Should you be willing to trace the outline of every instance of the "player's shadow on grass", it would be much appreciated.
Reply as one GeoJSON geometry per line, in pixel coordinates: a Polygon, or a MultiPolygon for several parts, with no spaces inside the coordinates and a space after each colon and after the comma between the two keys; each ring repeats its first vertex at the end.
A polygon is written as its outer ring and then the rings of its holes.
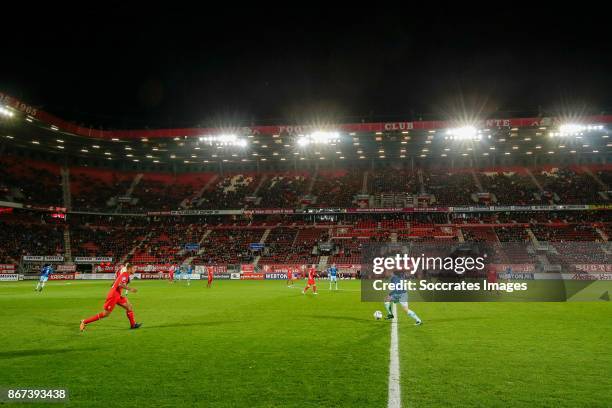
{"type": "Polygon", "coordinates": [[[348,316],[341,316],[321,315],[314,315],[309,317],[317,319],[341,320],[348,321],[352,321],[362,323],[370,323],[371,319],[360,318],[348,316]]]}
{"type": "Polygon", "coordinates": [[[77,348],[55,349],[46,349],[43,348],[39,349],[20,350],[12,351],[0,351],[0,359],[8,359],[24,357],[35,356],[42,356],[62,354],[70,353],[74,352],[87,351],[94,350],[91,348],[77,348]]]}
{"type": "Polygon", "coordinates": [[[78,321],[74,321],[56,320],[40,318],[36,318],[35,320],[48,326],[69,327],[78,329],[79,323],[78,321]]]}
{"type": "Polygon", "coordinates": [[[195,326],[204,327],[217,326],[235,323],[240,323],[240,321],[231,320],[233,321],[213,321],[193,322],[173,323],[154,325],[156,324],[150,325],[143,325],[142,329],[161,329],[165,328],[188,327],[197,327],[195,326]]]}
{"type": "Polygon", "coordinates": [[[490,318],[491,317],[479,316],[468,316],[466,317],[460,316],[452,318],[441,318],[439,319],[435,318],[429,319],[425,322],[428,324],[439,323],[443,323],[459,321],[478,320],[489,320],[490,318]]]}

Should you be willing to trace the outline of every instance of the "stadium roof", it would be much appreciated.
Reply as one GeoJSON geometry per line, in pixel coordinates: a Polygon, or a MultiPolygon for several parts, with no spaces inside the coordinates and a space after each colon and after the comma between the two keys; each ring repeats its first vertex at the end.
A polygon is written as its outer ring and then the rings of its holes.
{"type": "Polygon", "coordinates": [[[101,130],[81,127],[38,109],[0,92],[2,142],[15,147],[67,154],[76,157],[149,163],[153,165],[176,162],[183,164],[206,164],[228,162],[274,162],[409,159],[516,157],[528,157],[559,155],[591,155],[601,157],[612,152],[607,125],[612,123],[612,115],[605,115],[570,118],[535,117],[525,118],[494,118],[471,120],[412,121],[340,124],[316,123],[301,125],[280,125],[245,127],[120,130],[101,130]]]}

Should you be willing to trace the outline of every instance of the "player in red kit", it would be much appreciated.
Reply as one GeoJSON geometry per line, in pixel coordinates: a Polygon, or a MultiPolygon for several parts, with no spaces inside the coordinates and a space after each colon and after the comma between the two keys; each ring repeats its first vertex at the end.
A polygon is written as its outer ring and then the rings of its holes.
{"type": "Polygon", "coordinates": [[[496,269],[493,267],[489,267],[487,274],[487,282],[490,283],[497,283],[498,278],[496,269]]]}
{"type": "Polygon", "coordinates": [[[214,274],[213,267],[207,267],[207,273],[208,277],[207,288],[210,288],[212,284],[214,278],[214,274]]]}
{"type": "MultiPolygon", "coordinates": [[[[115,280],[117,279],[124,268],[124,266],[120,264],[117,264],[115,267],[115,280]]],[[[124,297],[125,295],[127,298],[128,292],[127,288],[124,293],[124,297]]]]}
{"type": "Polygon", "coordinates": [[[287,273],[287,285],[288,287],[292,287],[293,285],[293,269],[290,267],[289,266],[287,273]]]}
{"type": "MultiPolygon", "coordinates": [[[[490,265],[488,270],[487,273],[487,277],[486,279],[488,284],[496,284],[498,281],[498,277],[496,268],[490,265]]],[[[499,290],[496,290],[497,294],[501,294],[499,290]]]]}
{"type": "Polygon", "coordinates": [[[113,310],[116,305],[118,305],[126,310],[126,315],[130,323],[130,329],[137,329],[141,327],[141,323],[136,323],[134,319],[133,307],[127,298],[121,295],[122,290],[125,290],[129,292],[137,292],[137,289],[128,287],[134,269],[132,265],[126,264],[124,268],[121,270],[110,289],[103,307],[103,311],[87,319],[81,321],[80,326],[80,330],[83,332],[88,324],[108,316],[113,310]]]}
{"type": "Polygon", "coordinates": [[[497,272],[494,270],[496,269],[489,269],[489,272],[487,272],[487,282],[490,283],[497,283],[497,272]]]}
{"type": "Polygon", "coordinates": [[[308,270],[308,279],[307,284],[302,293],[305,294],[307,290],[311,287],[312,287],[313,292],[316,296],[318,294],[317,292],[315,279],[316,275],[316,269],[313,264],[308,270]]]}
{"type": "Polygon", "coordinates": [[[176,266],[174,264],[170,266],[169,271],[169,282],[174,283],[174,274],[176,266]]]}

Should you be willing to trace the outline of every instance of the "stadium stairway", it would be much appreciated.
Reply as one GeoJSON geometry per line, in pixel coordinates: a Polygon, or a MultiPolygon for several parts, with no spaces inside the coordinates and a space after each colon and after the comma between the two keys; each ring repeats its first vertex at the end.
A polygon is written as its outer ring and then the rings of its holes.
{"type": "Polygon", "coordinates": [[[63,234],[64,244],[64,253],[65,259],[69,262],[73,261],[72,260],[71,243],[70,231],[68,226],[67,224],[64,228],[63,234]]]}
{"type": "Polygon", "coordinates": [[[191,256],[186,258],[181,262],[184,264],[191,264],[191,263],[195,257],[196,256],[191,256]]]}
{"type": "Polygon", "coordinates": [[[426,192],[423,174],[422,169],[419,168],[417,171],[417,175],[419,186],[419,190],[420,194],[426,194],[426,192]]]}
{"type": "MultiPolygon", "coordinates": [[[[140,182],[144,176],[144,174],[142,173],[138,173],[134,178],[131,183],[129,188],[128,189],[125,193],[125,197],[131,197],[132,194],[134,190],[140,182]]],[[[121,202],[117,202],[117,208],[118,210],[122,209],[123,205],[123,203],[121,202]]]]}
{"type": "Polygon", "coordinates": [[[478,190],[478,192],[482,193],[485,192],[479,179],[474,169],[471,169],[470,172],[474,182],[478,190]]]}
{"type": "Polygon", "coordinates": [[[256,267],[257,267],[259,261],[261,257],[259,254],[258,257],[257,255],[253,261],[253,266],[256,267]]]}
{"type": "Polygon", "coordinates": [[[528,168],[525,168],[526,173],[529,177],[530,179],[538,189],[540,192],[544,192],[544,190],[540,183],[538,181],[533,174],[528,168]]]}
{"type": "Polygon", "coordinates": [[[216,173],[211,179],[210,178],[206,184],[199,190],[198,191],[191,201],[192,202],[197,201],[197,206],[200,206],[202,202],[202,197],[205,191],[209,189],[218,179],[218,175],[216,173]]]}
{"type": "Polygon", "coordinates": [[[609,192],[609,187],[595,174],[587,167],[582,165],[581,169],[593,179],[602,189],[603,190],[597,193],[605,200],[609,200],[610,198],[607,192],[608,190],[609,192]]]}
{"type": "Polygon", "coordinates": [[[264,244],[267,238],[271,232],[271,228],[270,230],[269,228],[265,230],[264,233],[261,238],[259,242],[260,244],[264,244]]]}
{"type": "Polygon", "coordinates": [[[212,230],[208,229],[207,229],[202,236],[198,243],[200,246],[201,247],[204,242],[209,235],[211,234],[212,230]]]}
{"type": "Polygon", "coordinates": [[[328,264],[328,256],[322,256],[319,258],[319,262],[317,266],[317,270],[321,271],[325,269],[328,264]]]}
{"type": "Polygon", "coordinates": [[[306,193],[306,195],[311,195],[312,191],[317,179],[318,175],[318,165],[317,167],[312,175],[311,179],[308,186],[306,193]]]}
{"type": "Polygon", "coordinates": [[[361,193],[362,194],[367,195],[368,193],[368,171],[364,171],[362,184],[361,193]]]}
{"type": "Polygon", "coordinates": [[[535,235],[531,229],[532,228],[526,228],[526,231],[530,238],[531,242],[538,244],[539,242],[535,235]]]}
{"type": "Polygon", "coordinates": [[[536,258],[545,271],[547,271],[552,270],[551,263],[549,259],[544,255],[537,255],[536,258]]]}
{"type": "Polygon", "coordinates": [[[609,241],[609,237],[604,231],[597,227],[593,229],[600,235],[603,240],[603,241],[607,242],[609,241]]]}
{"type": "Polygon", "coordinates": [[[126,192],[126,196],[130,198],[134,190],[140,182],[142,179],[144,175],[143,173],[138,173],[134,178],[129,188],[126,192]]]}
{"type": "Polygon", "coordinates": [[[264,174],[261,178],[258,184],[252,194],[254,196],[258,196],[259,191],[266,181],[267,181],[268,177],[268,176],[264,174]]]}
{"type": "Polygon", "coordinates": [[[66,166],[62,166],[60,169],[63,200],[64,206],[69,212],[71,209],[71,200],[70,181],[70,177],[69,168],[66,166]]]}
{"type": "MultiPolygon", "coordinates": [[[[212,230],[211,229],[207,229],[202,236],[198,243],[200,249],[197,251],[196,256],[199,256],[204,253],[205,249],[202,245],[207,238],[212,232],[212,230]]],[[[192,257],[188,258],[189,263],[194,258],[196,257],[192,257]]]]}
{"type": "Polygon", "coordinates": [[[149,239],[153,233],[153,231],[151,231],[146,234],[144,238],[133,247],[127,254],[123,255],[121,259],[120,258],[120,263],[122,264],[126,262],[143,244],[143,243],[148,242],[149,239]]]}
{"type": "Polygon", "coordinates": [[[604,192],[608,190],[608,186],[595,174],[587,167],[586,166],[582,166],[581,169],[592,178],[596,181],[598,185],[603,188],[604,192]]]}

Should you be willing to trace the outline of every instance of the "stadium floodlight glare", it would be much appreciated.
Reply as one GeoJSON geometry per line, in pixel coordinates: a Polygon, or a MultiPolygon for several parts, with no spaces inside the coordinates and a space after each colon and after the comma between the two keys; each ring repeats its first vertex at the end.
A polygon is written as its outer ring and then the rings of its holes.
{"type": "Polygon", "coordinates": [[[558,132],[550,132],[550,137],[561,137],[576,136],[580,136],[587,132],[597,131],[604,130],[604,126],[602,125],[587,124],[587,125],[576,123],[567,123],[559,126],[558,132]]]}
{"type": "Polygon", "coordinates": [[[14,113],[10,110],[4,107],[5,106],[0,106],[0,115],[8,117],[13,117],[14,115],[14,113]]]}
{"type": "Polygon", "coordinates": [[[340,142],[340,136],[338,132],[320,131],[316,131],[306,136],[300,136],[297,140],[298,146],[303,147],[307,146],[311,144],[334,144],[340,142]]]}
{"type": "Polygon", "coordinates": [[[246,147],[247,143],[246,139],[241,139],[234,134],[221,134],[219,135],[205,136],[199,137],[199,141],[210,145],[220,147],[225,146],[229,146],[246,147]]]}
{"type": "Polygon", "coordinates": [[[462,127],[447,129],[446,134],[450,139],[455,140],[480,140],[481,138],[480,131],[473,126],[462,126],[462,127]]]}

